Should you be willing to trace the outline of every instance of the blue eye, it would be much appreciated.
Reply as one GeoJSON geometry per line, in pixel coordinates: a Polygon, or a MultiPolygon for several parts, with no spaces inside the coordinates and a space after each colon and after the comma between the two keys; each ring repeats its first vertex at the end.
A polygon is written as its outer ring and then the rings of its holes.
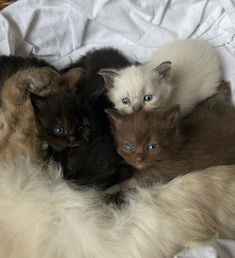
{"type": "Polygon", "coordinates": [[[148,102],[152,100],[153,96],[149,94],[150,95],[145,95],[144,98],[144,102],[148,102]]]}
{"type": "Polygon", "coordinates": [[[53,131],[55,134],[60,135],[64,133],[64,129],[62,128],[54,128],[53,131]]]}
{"type": "Polygon", "coordinates": [[[124,105],[126,105],[130,104],[130,99],[126,97],[121,100],[124,105]]]}
{"type": "Polygon", "coordinates": [[[150,151],[157,151],[155,150],[159,147],[158,146],[157,144],[148,144],[147,149],[150,151]]]}
{"type": "Polygon", "coordinates": [[[123,147],[126,151],[132,151],[133,150],[133,146],[132,145],[127,143],[128,144],[124,144],[123,147]]]}

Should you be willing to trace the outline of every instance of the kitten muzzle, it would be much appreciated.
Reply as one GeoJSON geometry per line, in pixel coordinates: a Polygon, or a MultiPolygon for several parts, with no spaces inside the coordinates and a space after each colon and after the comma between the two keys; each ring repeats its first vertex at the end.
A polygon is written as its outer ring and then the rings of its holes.
{"type": "Polygon", "coordinates": [[[136,168],[139,169],[143,169],[144,167],[144,166],[143,162],[136,162],[135,165],[136,168]]]}
{"type": "Polygon", "coordinates": [[[79,145],[80,144],[76,141],[78,140],[76,136],[71,135],[71,136],[68,137],[68,147],[78,147],[79,145]]]}

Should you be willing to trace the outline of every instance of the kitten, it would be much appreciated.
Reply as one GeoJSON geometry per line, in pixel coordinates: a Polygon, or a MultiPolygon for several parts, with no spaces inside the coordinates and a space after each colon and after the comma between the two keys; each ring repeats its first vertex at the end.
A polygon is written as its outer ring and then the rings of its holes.
{"type": "Polygon", "coordinates": [[[197,40],[186,39],[174,42],[164,47],[154,54],[150,62],[144,65],[133,65],[120,70],[111,69],[102,69],[100,72],[104,77],[106,81],[106,86],[108,90],[108,96],[116,109],[120,112],[129,114],[135,111],[142,110],[152,110],[157,107],[175,104],[180,104],[181,108],[181,116],[189,113],[196,104],[215,94],[221,78],[221,70],[219,61],[215,51],[205,42],[197,40]]]}
{"type": "Polygon", "coordinates": [[[41,137],[45,139],[52,150],[56,152],[61,151],[69,147],[79,146],[80,142],[83,141],[87,142],[92,125],[93,121],[89,117],[89,110],[84,107],[85,103],[80,101],[80,100],[75,94],[67,92],[62,91],[42,97],[31,93],[31,99],[34,110],[35,115],[37,119],[41,133],[41,137]]]}
{"type": "MultiPolygon", "coordinates": [[[[159,179],[170,180],[175,177],[182,174],[216,165],[224,165],[235,164],[235,109],[230,102],[226,102],[218,96],[214,96],[195,108],[193,112],[184,119],[180,119],[179,105],[173,105],[167,108],[154,111],[142,111],[133,113],[125,116],[120,114],[114,110],[106,110],[111,121],[118,152],[128,163],[147,176],[149,175],[159,179]]],[[[140,178],[142,173],[139,173],[140,178]]]]}
{"type": "Polygon", "coordinates": [[[108,188],[121,182],[126,179],[131,178],[133,173],[132,167],[127,164],[123,161],[122,157],[117,154],[115,148],[112,135],[102,135],[90,141],[86,144],[82,144],[78,147],[70,148],[63,152],[60,152],[57,158],[62,165],[64,178],[69,181],[79,185],[94,186],[104,189],[108,188]]]}
{"type": "Polygon", "coordinates": [[[104,80],[102,76],[98,72],[103,68],[110,68],[119,70],[132,64],[121,52],[116,49],[112,48],[102,48],[100,49],[96,49],[89,51],[86,55],[82,56],[79,60],[64,70],[66,71],[71,68],[78,67],[83,68],[86,72],[82,79],[78,81],[77,86],[77,94],[82,98],[89,103],[91,107],[95,112],[98,119],[102,120],[103,122],[102,128],[104,132],[109,132],[109,123],[106,115],[104,112],[104,108],[114,107],[106,95],[106,89],[104,80]]]}
{"type": "Polygon", "coordinates": [[[2,68],[0,72],[1,101],[0,120],[0,135],[1,157],[11,156],[13,157],[23,152],[30,152],[32,156],[35,160],[41,160],[46,154],[46,143],[38,138],[38,130],[35,119],[29,95],[29,91],[43,96],[53,92],[58,91],[64,88],[71,88],[76,81],[75,78],[80,76],[81,72],[75,69],[71,70],[62,76],[53,68],[49,66],[46,62],[37,60],[36,58],[24,58],[12,56],[9,57],[1,56],[0,61],[2,68]]]}

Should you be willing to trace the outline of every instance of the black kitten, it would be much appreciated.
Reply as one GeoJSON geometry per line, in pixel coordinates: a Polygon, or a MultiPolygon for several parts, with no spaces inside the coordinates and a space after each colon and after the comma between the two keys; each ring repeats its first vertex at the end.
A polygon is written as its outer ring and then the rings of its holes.
{"type": "Polygon", "coordinates": [[[88,143],[75,148],[71,148],[66,151],[62,153],[62,151],[57,157],[62,165],[64,173],[64,178],[70,181],[81,185],[96,186],[103,189],[107,188],[111,186],[115,185],[124,180],[132,177],[132,167],[126,164],[123,160],[116,152],[114,147],[114,143],[111,135],[103,135],[88,143]]]}
{"type": "Polygon", "coordinates": [[[79,60],[64,70],[66,71],[75,67],[82,67],[86,72],[85,76],[77,83],[77,94],[82,98],[89,102],[90,106],[94,111],[96,115],[102,122],[102,127],[104,132],[109,132],[109,122],[105,113],[104,114],[104,109],[113,107],[113,105],[107,97],[106,94],[106,89],[104,85],[104,81],[103,77],[97,73],[102,69],[107,68],[120,69],[131,65],[132,64],[121,52],[116,49],[110,48],[102,48],[89,51],[88,53],[79,60]]]}
{"type": "MultiPolygon", "coordinates": [[[[48,143],[49,148],[54,152],[64,151],[63,150],[69,147],[74,147],[78,146],[83,142],[87,142],[90,135],[90,131],[94,126],[92,125],[96,122],[90,117],[92,112],[89,108],[85,103],[80,101],[79,97],[74,94],[62,91],[47,96],[41,97],[35,94],[31,94],[31,100],[38,123],[41,130],[41,135],[48,143]]],[[[96,128],[98,132],[100,128],[96,128]]],[[[94,136],[94,129],[93,131],[93,138],[94,136]]]]}

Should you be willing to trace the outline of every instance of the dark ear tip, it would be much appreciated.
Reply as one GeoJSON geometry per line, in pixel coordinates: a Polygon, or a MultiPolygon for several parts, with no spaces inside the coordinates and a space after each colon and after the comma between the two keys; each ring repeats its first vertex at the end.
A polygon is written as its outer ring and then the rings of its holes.
{"type": "Polygon", "coordinates": [[[172,65],[172,62],[170,61],[167,61],[163,62],[163,64],[172,65]]]}

